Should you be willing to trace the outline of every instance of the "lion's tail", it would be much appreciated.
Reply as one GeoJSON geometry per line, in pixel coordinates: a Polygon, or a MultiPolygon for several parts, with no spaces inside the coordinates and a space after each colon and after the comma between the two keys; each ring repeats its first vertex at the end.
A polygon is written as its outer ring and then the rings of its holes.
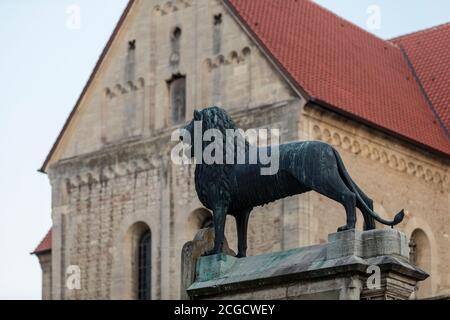
{"type": "Polygon", "coordinates": [[[403,221],[405,213],[402,209],[394,218],[394,220],[390,221],[386,220],[382,218],[370,208],[361,196],[360,190],[356,184],[351,178],[347,171],[341,158],[337,151],[333,149],[334,153],[337,161],[338,167],[342,177],[344,178],[346,183],[356,195],[357,201],[361,204],[363,208],[366,212],[366,214],[370,215],[372,218],[381,223],[392,227],[398,224],[403,221]]]}

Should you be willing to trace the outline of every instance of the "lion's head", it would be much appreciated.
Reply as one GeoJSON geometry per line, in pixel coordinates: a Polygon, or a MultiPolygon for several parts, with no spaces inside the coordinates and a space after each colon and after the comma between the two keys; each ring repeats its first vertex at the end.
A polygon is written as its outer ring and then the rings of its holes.
{"type": "MultiPolygon", "coordinates": [[[[196,137],[195,124],[197,122],[201,123],[202,130],[201,134],[203,135],[205,131],[212,129],[218,130],[222,133],[224,138],[226,135],[226,130],[231,129],[235,130],[236,128],[235,124],[231,118],[226,111],[221,108],[215,106],[213,107],[209,107],[200,111],[195,110],[193,115],[193,119],[188,125],[183,128],[190,138],[191,142],[196,141],[196,137]]],[[[194,157],[194,148],[191,148],[191,156],[194,157]]],[[[183,140],[183,137],[180,138],[183,140]]]]}

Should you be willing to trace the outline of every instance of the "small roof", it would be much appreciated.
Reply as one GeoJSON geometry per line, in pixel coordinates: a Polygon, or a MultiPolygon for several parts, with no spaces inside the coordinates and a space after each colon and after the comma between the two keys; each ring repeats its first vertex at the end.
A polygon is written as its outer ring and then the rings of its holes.
{"type": "Polygon", "coordinates": [[[50,229],[45,236],[41,241],[34,251],[31,253],[37,255],[45,253],[50,252],[52,247],[52,230],[50,227],[50,229]]]}

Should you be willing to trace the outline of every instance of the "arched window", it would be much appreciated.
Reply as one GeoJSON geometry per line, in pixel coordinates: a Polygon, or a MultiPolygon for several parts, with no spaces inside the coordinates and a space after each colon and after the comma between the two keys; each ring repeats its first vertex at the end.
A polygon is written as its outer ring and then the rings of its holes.
{"type": "MultiPolygon", "coordinates": [[[[426,272],[430,274],[431,270],[431,252],[430,243],[428,237],[424,231],[420,229],[416,229],[411,235],[409,244],[410,250],[410,263],[417,266],[426,272]]],[[[416,291],[416,298],[425,298],[431,296],[432,292],[431,287],[431,277],[418,284],[418,287],[416,291]]]]}
{"type": "Polygon", "coordinates": [[[139,241],[138,252],[138,300],[151,300],[151,234],[148,229],[141,237],[139,241]]]}

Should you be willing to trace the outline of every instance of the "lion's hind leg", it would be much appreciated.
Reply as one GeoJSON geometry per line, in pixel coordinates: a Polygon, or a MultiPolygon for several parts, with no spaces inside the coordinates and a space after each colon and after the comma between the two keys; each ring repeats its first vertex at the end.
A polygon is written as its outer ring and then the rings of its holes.
{"type": "Polygon", "coordinates": [[[366,208],[366,206],[373,211],[373,200],[368,197],[359,187],[352,179],[348,173],[342,160],[338,152],[334,148],[333,150],[341,178],[350,190],[351,190],[358,194],[357,201],[356,205],[361,212],[363,216],[364,220],[364,230],[371,230],[376,228],[375,220],[371,214],[366,208]]]}
{"type": "Polygon", "coordinates": [[[322,174],[317,178],[315,180],[311,188],[315,191],[335,201],[340,203],[344,206],[346,213],[346,224],[338,228],[338,232],[346,230],[350,230],[355,228],[356,222],[356,195],[349,189],[340,176],[338,170],[334,166],[327,169],[327,174],[322,174]]]}
{"type": "MultiPolygon", "coordinates": [[[[357,201],[357,206],[358,208],[361,212],[363,216],[364,220],[364,225],[363,227],[365,231],[370,230],[376,229],[375,220],[359,201],[357,201]]],[[[359,194],[368,207],[373,211],[373,200],[371,199],[363,193],[359,187],[355,184],[356,189],[359,194]]]]}

